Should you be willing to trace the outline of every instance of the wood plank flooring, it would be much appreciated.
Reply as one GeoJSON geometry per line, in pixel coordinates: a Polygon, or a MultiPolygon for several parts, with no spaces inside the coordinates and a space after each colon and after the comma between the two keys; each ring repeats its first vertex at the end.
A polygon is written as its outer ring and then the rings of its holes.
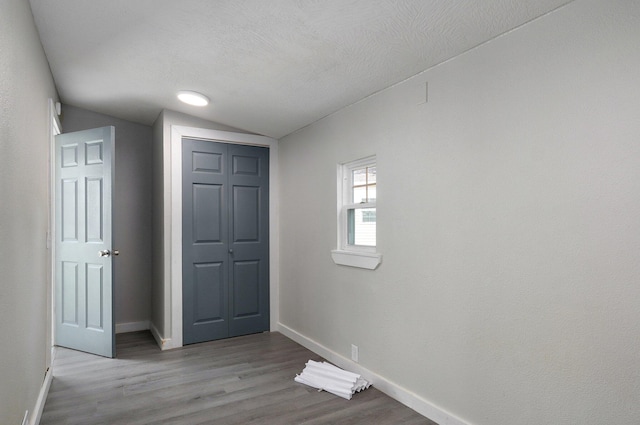
{"type": "Polygon", "coordinates": [[[323,359],[279,333],[265,333],[187,346],[180,349],[160,351],[150,333],[146,331],[117,335],[117,359],[108,359],[59,347],[54,365],[54,377],[40,424],[45,425],[64,425],[223,424],[268,424],[272,425],[305,424],[377,424],[438,425],[372,387],[357,394],[349,401],[293,381],[295,374],[301,372],[306,361],[323,359]]]}

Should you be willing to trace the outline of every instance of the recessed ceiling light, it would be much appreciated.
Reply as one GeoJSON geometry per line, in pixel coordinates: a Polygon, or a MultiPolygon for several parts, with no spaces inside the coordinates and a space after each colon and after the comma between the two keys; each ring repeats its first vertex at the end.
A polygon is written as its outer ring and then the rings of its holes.
{"type": "Polygon", "coordinates": [[[182,90],[178,92],[177,96],[179,100],[190,105],[197,106],[205,106],[209,104],[209,99],[205,96],[197,92],[193,91],[182,90]]]}

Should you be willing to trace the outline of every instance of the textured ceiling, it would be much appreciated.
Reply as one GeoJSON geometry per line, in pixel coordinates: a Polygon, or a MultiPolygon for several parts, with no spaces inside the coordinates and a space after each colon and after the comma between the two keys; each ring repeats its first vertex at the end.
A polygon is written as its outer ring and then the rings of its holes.
{"type": "Polygon", "coordinates": [[[30,0],[35,20],[62,102],[136,122],[152,124],[162,109],[171,109],[256,133],[279,138],[365,97],[444,61],[569,2],[565,0],[184,0],[120,0],[98,1],[76,0],[30,0]],[[200,91],[212,99],[212,103],[203,109],[181,104],[174,95],[180,89],[200,91]]]}

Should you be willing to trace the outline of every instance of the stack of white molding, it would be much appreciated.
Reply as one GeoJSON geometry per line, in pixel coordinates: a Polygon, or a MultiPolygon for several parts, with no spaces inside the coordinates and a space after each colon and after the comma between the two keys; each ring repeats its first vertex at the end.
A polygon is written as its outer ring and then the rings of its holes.
{"type": "Polygon", "coordinates": [[[370,383],[365,380],[359,375],[339,368],[326,362],[318,362],[309,360],[301,374],[297,375],[294,379],[297,382],[322,390],[329,392],[345,399],[350,400],[355,392],[361,391],[369,387],[370,383]]]}

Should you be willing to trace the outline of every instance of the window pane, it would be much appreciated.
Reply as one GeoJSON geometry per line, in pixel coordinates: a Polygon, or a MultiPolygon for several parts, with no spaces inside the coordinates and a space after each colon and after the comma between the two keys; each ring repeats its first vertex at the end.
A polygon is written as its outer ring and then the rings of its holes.
{"type": "Polygon", "coordinates": [[[353,183],[354,186],[359,185],[364,185],[368,182],[366,182],[367,175],[366,168],[362,168],[360,169],[356,169],[352,171],[352,175],[353,183]]]}
{"type": "Polygon", "coordinates": [[[364,187],[354,187],[353,190],[353,198],[352,202],[354,203],[358,203],[367,202],[367,191],[366,186],[362,186],[364,187]]]}
{"type": "Polygon", "coordinates": [[[376,212],[376,208],[367,208],[363,209],[349,209],[347,212],[347,225],[348,243],[351,245],[372,246],[376,246],[376,222],[375,218],[376,212]]]}
{"type": "Polygon", "coordinates": [[[368,186],[368,202],[375,202],[376,200],[376,186],[375,184],[373,185],[368,186]]]}
{"type": "Polygon", "coordinates": [[[374,209],[373,211],[369,210],[364,210],[362,211],[363,217],[363,223],[369,223],[376,222],[376,212],[374,209]]]}
{"type": "Polygon", "coordinates": [[[367,183],[369,184],[376,183],[376,168],[375,166],[373,167],[368,167],[367,170],[367,183]]]}

